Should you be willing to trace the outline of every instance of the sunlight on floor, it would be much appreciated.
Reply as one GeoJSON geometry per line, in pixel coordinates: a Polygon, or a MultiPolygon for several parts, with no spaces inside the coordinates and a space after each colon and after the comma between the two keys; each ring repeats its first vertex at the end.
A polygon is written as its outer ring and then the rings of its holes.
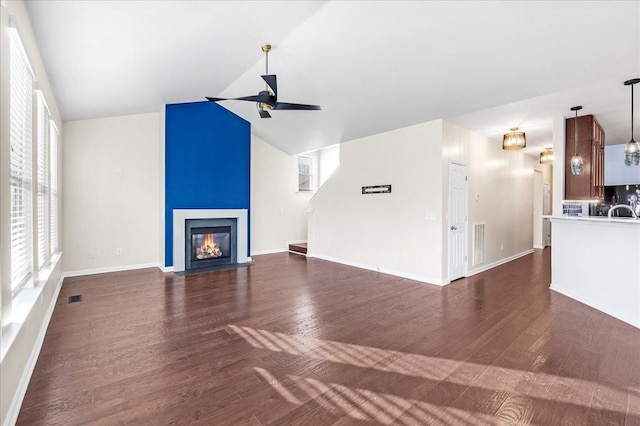
{"type": "MultiPolygon", "coordinates": [[[[572,377],[558,376],[540,372],[515,369],[428,356],[280,333],[229,324],[230,329],[255,348],[278,352],[391,373],[411,376],[433,381],[433,387],[441,381],[489,393],[499,389],[486,388],[486,383],[499,383],[501,391],[512,393],[522,400],[545,400],[551,387],[567,387],[567,392],[554,394],[554,403],[576,404],[571,390],[590,384],[618,400],[627,400],[627,389],[621,389],[572,377]]],[[[280,380],[264,369],[256,367],[256,372],[288,402],[298,405],[313,399],[330,412],[340,412],[352,418],[367,421],[375,421],[387,424],[394,422],[402,424],[431,423],[437,420],[439,424],[458,424],[462,418],[467,418],[469,413],[454,407],[443,407],[423,401],[402,398],[395,395],[346,386],[335,383],[325,383],[313,378],[290,375],[280,380]]],[[[489,424],[497,420],[493,416],[480,412],[473,412],[474,420],[489,424]],[[479,418],[486,415],[487,419],[479,418]]],[[[505,412],[515,405],[512,397],[497,414],[513,415],[505,412]]],[[[636,399],[638,389],[631,389],[630,399],[636,399]]],[[[537,360],[533,363],[539,368],[544,361],[537,360]]]]}

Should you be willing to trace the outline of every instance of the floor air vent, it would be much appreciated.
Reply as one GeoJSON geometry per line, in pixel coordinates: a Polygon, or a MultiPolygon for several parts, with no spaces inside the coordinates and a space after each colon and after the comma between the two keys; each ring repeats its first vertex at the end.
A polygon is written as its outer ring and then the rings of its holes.
{"type": "Polygon", "coordinates": [[[69,296],[68,301],[68,303],[72,303],[81,302],[82,300],[82,296],[80,295],[72,295],[74,296],[69,296]]]}
{"type": "Polygon", "coordinates": [[[485,223],[477,223],[473,225],[473,266],[480,264],[484,262],[485,233],[485,223]]]}

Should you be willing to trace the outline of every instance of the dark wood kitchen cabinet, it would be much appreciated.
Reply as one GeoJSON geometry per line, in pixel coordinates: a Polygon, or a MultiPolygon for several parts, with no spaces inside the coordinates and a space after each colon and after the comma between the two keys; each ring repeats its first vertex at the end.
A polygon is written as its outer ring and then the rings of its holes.
{"type": "Polygon", "coordinates": [[[578,155],[582,156],[584,166],[582,175],[575,175],[571,174],[571,159],[575,153],[574,142],[574,127],[576,118],[566,119],[565,158],[565,200],[602,200],[604,196],[604,155],[605,133],[595,117],[591,115],[577,117],[578,136],[577,149],[578,155]]]}

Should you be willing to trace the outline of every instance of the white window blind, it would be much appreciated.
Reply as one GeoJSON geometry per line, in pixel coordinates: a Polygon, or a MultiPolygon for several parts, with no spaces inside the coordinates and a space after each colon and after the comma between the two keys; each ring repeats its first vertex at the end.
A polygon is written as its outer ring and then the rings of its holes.
{"type": "Polygon", "coordinates": [[[20,39],[16,30],[12,28],[10,39],[10,106],[10,183],[11,205],[10,223],[11,247],[11,289],[14,294],[28,281],[32,272],[32,260],[31,239],[32,221],[31,217],[32,201],[32,113],[33,75],[20,39]]]}
{"type": "Polygon", "coordinates": [[[57,140],[58,132],[52,119],[50,121],[50,128],[49,132],[50,144],[49,150],[50,166],[49,170],[50,176],[50,199],[49,232],[49,243],[50,255],[52,255],[58,251],[58,188],[57,175],[58,171],[57,164],[57,140]]]}
{"type": "Polygon", "coordinates": [[[49,222],[48,218],[49,190],[49,128],[50,130],[49,115],[50,115],[42,94],[38,92],[37,113],[37,130],[38,134],[37,143],[37,246],[38,268],[40,268],[48,263],[49,255],[48,243],[49,238],[48,234],[49,222]]]}

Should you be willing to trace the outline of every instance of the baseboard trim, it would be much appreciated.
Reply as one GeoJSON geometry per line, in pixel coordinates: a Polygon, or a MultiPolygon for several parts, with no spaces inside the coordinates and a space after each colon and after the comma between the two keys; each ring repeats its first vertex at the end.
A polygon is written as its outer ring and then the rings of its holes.
{"type": "Polygon", "coordinates": [[[158,267],[163,273],[167,273],[175,271],[173,266],[166,267],[161,265],[158,265],[158,267]]]}
{"type": "Polygon", "coordinates": [[[350,261],[329,256],[314,254],[307,254],[307,258],[315,258],[341,264],[358,268],[386,274],[421,282],[423,283],[430,284],[442,287],[448,283],[440,279],[436,279],[432,277],[388,269],[366,264],[350,261]]]}
{"type": "Polygon", "coordinates": [[[116,272],[126,271],[139,269],[152,268],[159,268],[164,271],[164,269],[157,263],[148,263],[142,264],[127,265],[111,267],[100,268],[87,270],[83,270],[69,271],[63,272],[63,277],[65,278],[98,274],[116,272]]]}
{"type": "Polygon", "coordinates": [[[61,290],[64,277],[61,276],[56,285],[52,299],[39,332],[35,343],[23,372],[17,389],[6,416],[4,424],[6,426],[15,425],[31,378],[44,341],[45,335],[56,305],[59,294],[61,290]]]}
{"type": "Polygon", "coordinates": [[[497,261],[475,269],[469,271],[468,270],[464,277],[469,277],[488,270],[501,265],[509,262],[521,257],[534,253],[534,249],[530,249],[525,251],[503,259],[497,261]]]}
{"type": "Polygon", "coordinates": [[[543,249],[546,247],[542,245],[534,245],[533,248],[536,249],[543,249]]]}

